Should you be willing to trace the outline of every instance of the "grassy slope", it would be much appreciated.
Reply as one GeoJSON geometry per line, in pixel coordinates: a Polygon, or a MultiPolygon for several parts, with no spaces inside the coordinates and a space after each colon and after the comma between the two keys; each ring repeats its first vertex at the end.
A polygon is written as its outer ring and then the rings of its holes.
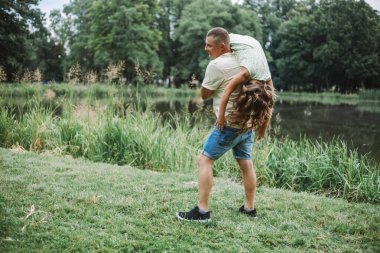
{"type": "Polygon", "coordinates": [[[259,219],[253,220],[237,213],[237,209],[243,202],[243,186],[226,178],[215,178],[211,208],[213,222],[206,224],[198,224],[176,221],[175,211],[194,207],[197,195],[196,171],[190,174],[170,173],[162,173],[82,160],[28,152],[22,153],[0,148],[0,252],[60,252],[64,251],[81,252],[155,251],[182,252],[190,251],[199,252],[266,252],[270,251],[283,252],[377,252],[380,248],[380,214],[378,205],[349,203],[344,200],[263,187],[258,189],[257,204],[259,219]],[[31,211],[33,205],[35,210],[31,211]]]}

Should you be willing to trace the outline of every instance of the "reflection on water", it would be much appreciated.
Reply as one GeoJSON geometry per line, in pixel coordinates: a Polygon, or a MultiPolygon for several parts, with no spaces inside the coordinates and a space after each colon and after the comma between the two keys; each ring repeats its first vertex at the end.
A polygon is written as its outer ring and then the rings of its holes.
{"type": "Polygon", "coordinates": [[[357,148],[359,152],[364,153],[370,152],[372,158],[379,162],[380,160],[380,130],[378,126],[380,125],[380,113],[360,110],[358,106],[339,104],[341,105],[330,105],[314,103],[299,103],[277,102],[275,110],[275,114],[280,114],[281,119],[281,132],[286,135],[294,139],[304,136],[313,139],[320,139],[327,141],[337,136],[341,136],[347,143],[350,148],[357,148]]]}
{"type": "MultiPolygon", "coordinates": [[[[278,101],[275,107],[274,116],[279,115],[281,119],[280,126],[280,133],[288,136],[293,139],[299,139],[301,135],[311,139],[319,139],[327,141],[337,136],[341,136],[347,143],[350,148],[355,148],[361,153],[366,153],[370,152],[370,157],[380,163],[380,116],[380,103],[374,103],[371,105],[365,105],[367,109],[363,110],[363,106],[349,105],[342,104],[338,105],[330,105],[311,102],[292,102],[278,101]]],[[[112,108],[120,116],[125,115],[130,110],[137,107],[141,110],[145,111],[148,107],[155,111],[163,115],[164,120],[168,119],[172,119],[172,115],[191,114],[193,118],[190,124],[205,124],[211,127],[216,118],[210,111],[211,107],[210,102],[205,106],[198,102],[190,99],[175,100],[175,99],[148,102],[142,101],[137,102],[130,99],[118,99],[109,100],[83,100],[78,99],[70,101],[74,107],[74,113],[78,114],[80,118],[86,116],[96,115],[96,113],[103,112],[107,108],[112,108]]],[[[7,108],[13,109],[16,119],[28,110],[28,103],[21,99],[17,100],[12,99],[8,101],[3,99],[0,103],[2,109],[7,108]]],[[[56,99],[49,101],[39,101],[40,106],[54,109],[55,115],[60,116],[68,106],[63,102],[56,99]]],[[[274,120],[271,124],[277,124],[274,120]]]]}

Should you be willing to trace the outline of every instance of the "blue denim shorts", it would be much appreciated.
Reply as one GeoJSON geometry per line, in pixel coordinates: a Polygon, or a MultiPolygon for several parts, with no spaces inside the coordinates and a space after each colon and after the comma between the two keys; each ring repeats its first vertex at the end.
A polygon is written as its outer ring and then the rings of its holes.
{"type": "Polygon", "coordinates": [[[252,130],[245,133],[239,133],[239,129],[234,128],[226,126],[223,131],[221,131],[215,127],[214,127],[209,135],[206,140],[203,146],[203,150],[202,154],[214,160],[218,159],[225,153],[231,149],[233,150],[233,154],[236,159],[243,160],[248,160],[252,159],[252,150],[253,140],[254,134],[252,130]]]}

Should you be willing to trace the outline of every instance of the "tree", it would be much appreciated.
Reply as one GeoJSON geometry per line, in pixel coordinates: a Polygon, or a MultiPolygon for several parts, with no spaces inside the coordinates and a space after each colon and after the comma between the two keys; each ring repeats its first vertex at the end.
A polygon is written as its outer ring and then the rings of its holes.
{"type": "Polygon", "coordinates": [[[183,0],[159,0],[159,14],[157,18],[157,26],[161,33],[162,39],[159,44],[159,56],[163,63],[163,73],[162,77],[169,80],[169,86],[171,86],[172,68],[180,58],[179,51],[178,49],[180,45],[178,38],[174,37],[174,32],[178,26],[178,21],[182,15],[182,12],[186,5],[190,4],[193,1],[183,0]]]}
{"type": "Polygon", "coordinates": [[[311,21],[311,17],[301,16],[282,23],[274,38],[274,44],[276,47],[273,56],[276,60],[276,65],[279,75],[279,79],[277,83],[278,88],[296,90],[304,88],[308,84],[312,83],[312,79],[315,69],[313,62],[312,34],[311,21]]]}
{"type": "Polygon", "coordinates": [[[48,38],[44,37],[36,38],[34,39],[34,43],[35,47],[32,51],[34,56],[31,59],[30,68],[34,70],[38,68],[41,70],[43,79],[45,81],[55,81],[60,82],[64,80],[63,63],[65,56],[65,50],[62,44],[57,41],[49,36],[48,38]]]}
{"type": "Polygon", "coordinates": [[[21,72],[29,63],[32,44],[31,35],[33,30],[37,32],[44,29],[42,23],[43,16],[39,9],[32,8],[38,4],[38,0],[27,0],[23,1],[9,0],[7,1],[0,1],[0,66],[3,66],[8,76],[8,80],[13,80],[11,74],[21,72]]]}
{"type": "Polygon", "coordinates": [[[380,76],[379,40],[380,28],[380,15],[370,7],[365,1],[343,0],[329,1],[331,0],[323,0],[320,7],[316,12],[314,16],[314,48],[313,57],[318,69],[318,78],[315,78],[327,89],[336,84],[340,90],[346,92],[351,92],[365,86],[370,85],[370,80],[380,76]]]}
{"type": "Polygon", "coordinates": [[[50,23],[51,21],[50,28],[51,28],[53,33],[52,36],[58,43],[64,46],[68,43],[69,29],[70,29],[69,24],[66,19],[62,14],[60,10],[56,9],[57,10],[52,10],[49,15],[50,23]]]}
{"type": "MultiPolygon", "coordinates": [[[[277,66],[279,63],[277,63],[275,57],[278,44],[278,40],[276,40],[276,36],[281,24],[294,18],[297,18],[301,16],[309,16],[316,7],[316,0],[245,0],[242,5],[243,8],[254,10],[260,14],[262,27],[262,44],[266,53],[272,76],[273,81],[277,87],[284,88],[284,83],[279,78],[280,75],[277,66]]],[[[284,64],[284,62],[280,63],[284,64]]]]}
{"type": "Polygon", "coordinates": [[[157,54],[159,41],[161,40],[161,36],[156,26],[155,19],[157,15],[158,9],[157,1],[148,0],[142,1],[135,1],[131,0],[127,1],[114,0],[110,1],[100,0],[96,0],[92,1],[88,0],[82,1],[74,0],[65,10],[70,26],[69,46],[70,50],[69,60],[71,64],[78,62],[82,67],[85,72],[94,69],[100,71],[106,68],[109,64],[124,60],[126,64],[126,74],[130,80],[136,75],[134,69],[137,64],[146,70],[150,70],[161,75],[162,68],[162,64],[157,54]]]}
{"type": "Polygon", "coordinates": [[[90,10],[92,4],[92,0],[72,0],[68,5],[64,6],[65,21],[67,29],[66,32],[67,44],[69,52],[65,61],[64,71],[67,73],[70,67],[78,63],[85,70],[90,70],[94,67],[93,54],[89,47],[89,33],[90,29],[91,21],[88,14],[90,10]]]}
{"type": "Polygon", "coordinates": [[[334,87],[343,92],[352,92],[361,87],[371,87],[372,83],[378,81],[380,69],[379,49],[380,19],[379,14],[363,1],[347,0],[321,0],[319,8],[313,8],[312,14],[296,16],[282,23],[275,35],[273,43],[275,50],[273,56],[276,60],[276,64],[279,74],[281,87],[288,89],[292,87],[298,89],[327,90],[334,87]]]}

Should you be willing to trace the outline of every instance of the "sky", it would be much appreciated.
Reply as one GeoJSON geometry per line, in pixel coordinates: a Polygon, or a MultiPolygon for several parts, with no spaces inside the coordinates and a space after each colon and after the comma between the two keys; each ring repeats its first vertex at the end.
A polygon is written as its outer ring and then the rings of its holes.
{"type": "Polygon", "coordinates": [[[69,0],[41,0],[38,5],[42,12],[46,13],[48,17],[48,13],[49,14],[51,10],[56,9],[61,9],[62,11],[64,3],[65,4],[67,4],[71,1],[69,0]]]}
{"type": "MultiPolygon", "coordinates": [[[[42,11],[43,12],[48,14],[45,16],[48,16],[49,12],[54,9],[61,9],[62,11],[64,3],[65,4],[67,4],[71,1],[69,0],[41,0],[39,4],[39,7],[42,11]]],[[[380,11],[380,0],[364,0],[375,9],[379,11],[380,11]]],[[[237,1],[239,0],[234,0],[237,1]]]]}
{"type": "Polygon", "coordinates": [[[45,12],[45,25],[46,27],[50,27],[50,24],[49,15],[52,10],[57,9],[63,10],[63,5],[71,3],[70,2],[70,0],[40,0],[39,4],[37,6],[44,14],[45,12]]]}

